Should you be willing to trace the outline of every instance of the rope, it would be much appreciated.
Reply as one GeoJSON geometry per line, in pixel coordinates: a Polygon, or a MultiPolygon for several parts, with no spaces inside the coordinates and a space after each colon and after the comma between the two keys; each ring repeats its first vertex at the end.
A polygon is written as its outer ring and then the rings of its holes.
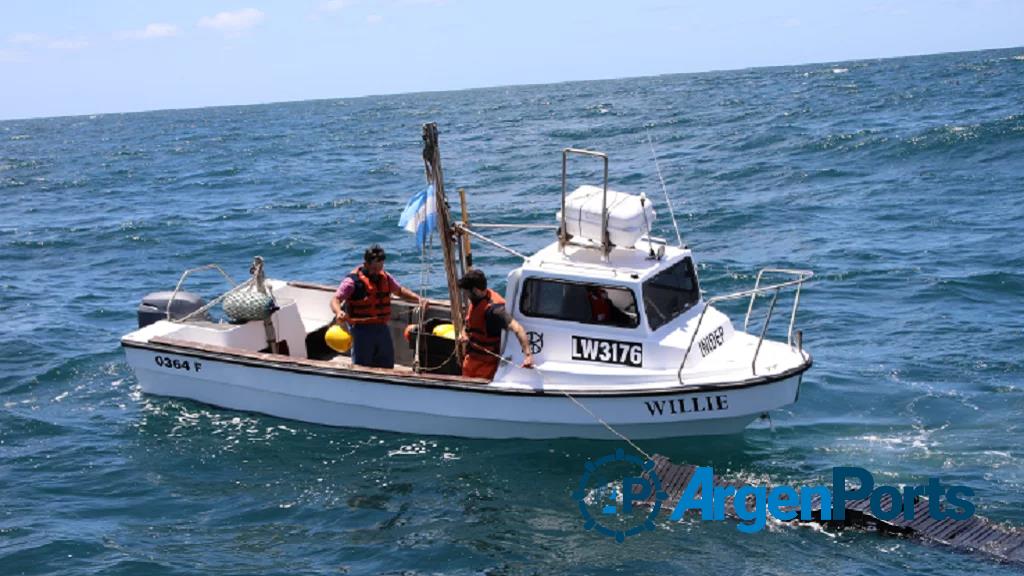
{"type": "Polygon", "coordinates": [[[179,319],[172,320],[172,321],[182,323],[187,321],[198,315],[203,314],[218,304],[228,296],[236,292],[240,291],[253,285],[254,282],[252,278],[251,278],[232,288],[202,307],[179,319]]]}
{"type": "MultiPolygon", "coordinates": [[[[595,419],[608,430],[626,442],[639,453],[645,457],[645,459],[653,462],[652,456],[623,434],[614,429],[611,425],[595,414],[592,411],[570,394],[568,392],[562,391],[565,396],[595,419]]],[[[543,374],[541,374],[542,380],[543,378],[543,374]]]]}
{"type": "MultiPolygon", "coordinates": [[[[172,321],[182,323],[186,322],[197,316],[204,314],[217,305],[221,303],[224,299],[233,294],[255,286],[259,292],[266,294],[270,294],[270,290],[264,284],[263,260],[261,256],[256,256],[250,269],[251,277],[245,281],[236,285],[230,289],[200,308],[179,319],[172,319],[172,321]]],[[[221,271],[226,277],[228,276],[221,271]]]]}
{"type": "Polygon", "coordinates": [[[527,260],[527,256],[517,251],[498,242],[486,237],[479,233],[475,232],[459,223],[452,225],[457,229],[463,231],[472,236],[480,240],[498,248],[506,251],[524,260],[527,260]]]}
{"type": "Polygon", "coordinates": [[[439,370],[454,358],[456,357],[457,347],[455,347],[450,355],[443,361],[439,365],[432,367],[425,367],[421,365],[417,367],[420,371],[431,372],[439,370]]]}
{"type": "MultiPolygon", "coordinates": [[[[624,441],[639,453],[647,460],[653,462],[653,457],[625,435],[621,433],[599,416],[592,411],[567,391],[562,390],[558,391],[587,413],[610,432],[624,441]]],[[[476,348],[497,358],[501,362],[512,364],[511,360],[503,357],[475,344],[469,343],[476,348]]],[[[534,368],[540,376],[543,382],[546,384],[546,379],[544,373],[540,369],[534,368]]]]}
{"type": "MultiPolygon", "coordinates": [[[[420,287],[419,294],[427,298],[427,290],[430,284],[431,264],[430,252],[432,247],[433,233],[431,233],[424,244],[420,253],[420,287]]],[[[421,340],[419,336],[424,330],[425,318],[425,309],[421,306],[417,306],[417,323],[418,329],[413,361],[414,365],[414,371],[422,371],[420,370],[432,371],[436,370],[449,361],[447,360],[437,367],[431,368],[424,368],[421,364],[420,358],[421,350],[421,340]]]]}

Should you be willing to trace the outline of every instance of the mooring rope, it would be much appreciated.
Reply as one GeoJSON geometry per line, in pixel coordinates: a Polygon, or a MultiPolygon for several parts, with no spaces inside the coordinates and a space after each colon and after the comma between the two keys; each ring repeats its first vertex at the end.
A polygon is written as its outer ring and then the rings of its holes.
{"type": "MultiPolygon", "coordinates": [[[[629,438],[617,430],[611,425],[591,410],[571,394],[563,390],[557,390],[593,418],[610,432],[624,441],[639,453],[647,460],[653,462],[653,457],[629,438]]],[[[476,348],[495,357],[501,362],[513,365],[512,361],[480,346],[470,343],[476,348]]],[[[546,377],[543,371],[535,367],[533,369],[539,374],[546,389],[546,377]]]]}
{"type": "MultiPolygon", "coordinates": [[[[608,430],[620,438],[627,443],[638,452],[647,460],[653,462],[652,456],[642,449],[634,442],[626,436],[618,431],[604,420],[598,416],[573,396],[567,392],[561,391],[565,396],[591,416],[608,430]]],[[[541,375],[543,381],[544,375],[538,371],[541,375]]]]}

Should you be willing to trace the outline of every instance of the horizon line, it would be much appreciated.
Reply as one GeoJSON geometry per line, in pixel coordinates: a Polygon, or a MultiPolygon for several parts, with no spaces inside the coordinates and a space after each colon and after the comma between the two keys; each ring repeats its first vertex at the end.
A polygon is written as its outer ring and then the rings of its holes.
{"type": "Polygon", "coordinates": [[[10,122],[71,118],[93,117],[111,115],[124,115],[209,109],[275,105],[343,100],[353,100],[425,94],[439,94],[508,88],[518,88],[594,82],[628,80],[674,76],[709,74],[720,72],[737,72],[749,70],[764,70],[769,69],[878,61],[1007,50],[1024,49],[1024,45],[1011,46],[942,52],[909,54],[877,57],[861,57],[843,60],[828,60],[790,64],[778,64],[729,68],[723,68],[684,72],[672,72],[635,76],[623,76],[604,78],[575,79],[549,82],[530,82],[430,90],[415,90],[406,92],[384,93],[373,93],[344,96],[313,97],[297,100],[278,100],[229,104],[209,104],[194,106],[68,114],[48,116],[32,116],[5,118],[0,118],[0,124],[10,122]]]}

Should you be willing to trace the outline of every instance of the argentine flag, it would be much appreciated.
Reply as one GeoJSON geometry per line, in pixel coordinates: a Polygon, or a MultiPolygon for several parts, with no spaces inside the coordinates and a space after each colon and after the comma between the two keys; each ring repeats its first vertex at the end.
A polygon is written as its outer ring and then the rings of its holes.
{"type": "Polygon", "coordinates": [[[434,186],[431,184],[411,197],[403,211],[398,226],[411,233],[416,234],[418,248],[422,249],[430,235],[436,227],[436,221],[437,213],[434,186]]]}

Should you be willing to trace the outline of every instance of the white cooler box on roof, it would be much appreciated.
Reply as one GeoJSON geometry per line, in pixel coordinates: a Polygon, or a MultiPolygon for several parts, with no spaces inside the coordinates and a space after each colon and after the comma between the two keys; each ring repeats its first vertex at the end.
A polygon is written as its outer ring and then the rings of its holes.
{"type": "MultiPolygon", "coordinates": [[[[641,196],[615,191],[608,189],[607,194],[608,226],[609,239],[612,244],[623,247],[633,247],[640,238],[648,233],[648,227],[653,227],[654,221],[656,215],[650,200],[646,199],[641,203],[641,196]]],[[[582,185],[565,198],[565,220],[566,232],[575,237],[585,238],[597,243],[601,243],[601,225],[603,188],[591,185],[582,185]]],[[[561,223],[561,212],[557,212],[557,218],[561,223]]]]}

